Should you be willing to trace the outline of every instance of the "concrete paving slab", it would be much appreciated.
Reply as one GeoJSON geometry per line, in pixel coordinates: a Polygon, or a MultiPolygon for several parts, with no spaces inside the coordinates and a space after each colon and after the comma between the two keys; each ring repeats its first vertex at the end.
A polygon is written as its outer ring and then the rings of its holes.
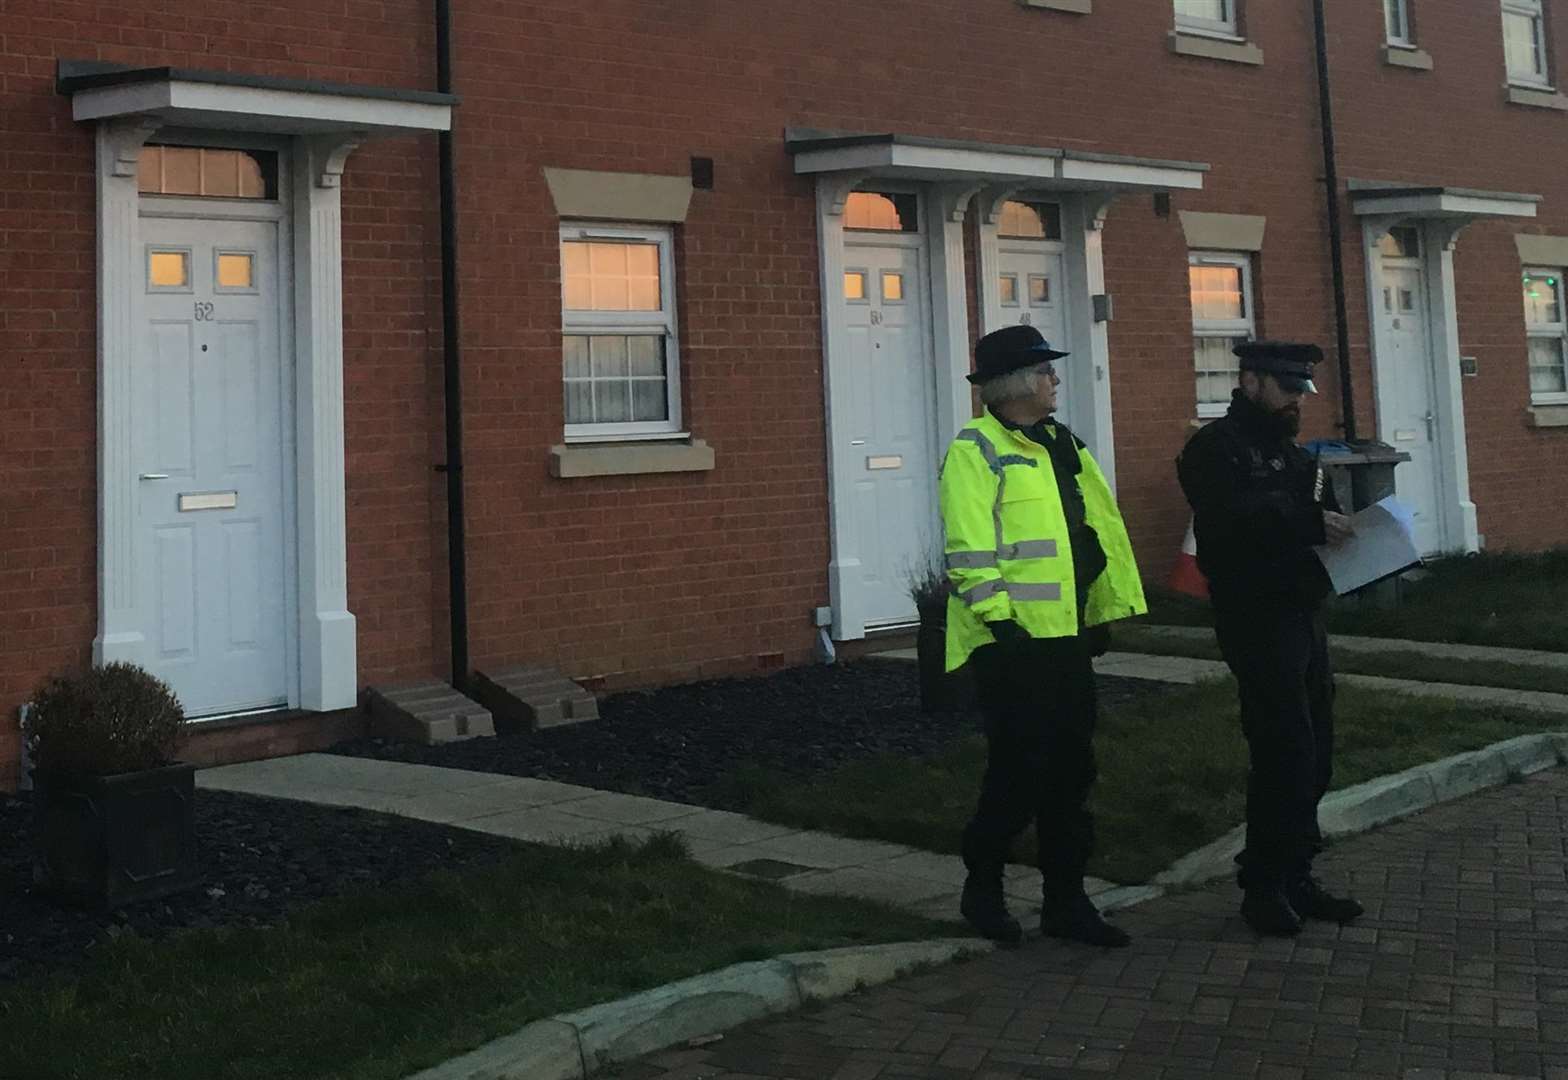
{"type": "Polygon", "coordinates": [[[677,830],[689,837],[732,845],[748,844],[755,841],[790,835],[799,831],[791,827],[757,820],[737,813],[708,809],[697,809],[697,813],[681,818],[677,830]]]}
{"type": "Polygon", "coordinates": [[[751,845],[756,857],[774,858],[822,869],[835,869],[884,861],[906,853],[912,849],[887,843],[846,838],[824,833],[806,831],[758,841],[751,845]]]}
{"type": "Polygon", "coordinates": [[[537,805],[523,797],[522,790],[512,785],[501,784],[466,790],[434,793],[423,792],[399,797],[402,806],[396,812],[406,816],[439,823],[460,824],[466,821],[512,811],[528,809],[537,805]]]}
{"type": "Polygon", "coordinates": [[[1112,651],[1094,661],[1095,670],[1099,673],[1124,677],[1182,684],[1191,684],[1228,675],[1228,669],[1223,662],[1180,657],[1153,656],[1112,651]]]}
{"type": "Polygon", "coordinates": [[[750,844],[742,845],[726,845],[704,851],[693,849],[693,856],[695,860],[707,866],[717,869],[727,869],[737,864],[762,857],[756,853],[750,844]]]}
{"type": "Polygon", "coordinates": [[[955,889],[962,889],[967,872],[960,857],[916,850],[890,859],[866,865],[866,869],[894,875],[916,877],[955,889]]]}
{"type": "Polygon", "coordinates": [[[554,807],[531,807],[470,820],[461,826],[477,831],[529,842],[562,845],[587,843],[616,834],[640,835],[637,826],[621,826],[566,813],[554,807]]]}
{"type": "Polygon", "coordinates": [[[1497,705],[1568,716],[1568,694],[1564,694],[1445,683],[1412,682],[1375,676],[1340,674],[1335,677],[1342,684],[1415,696],[1429,696],[1482,704],[1497,705]]]}
{"type": "MultiPolygon", "coordinates": [[[[1414,652],[1425,656],[1465,660],[1494,661],[1568,671],[1568,654],[1506,647],[1472,645],[1338,634],[1329,637],[1334,646],[1361,653],[1414,652]]],[[[1160,626],[1144,624],[1139,626],[1142,632],[1179,640],[1213,642],[1213,631],[1206,627],[1160,626]]]]}
{"type": "Polygon", "coordinates": [[[668,802],[640,796],[600,792],[589,797],[562,804],[557,808],[569,813],[602,822],[617,824],[649,824],[673,821],[696,814],[701,808],[684,804],[668,802]]]}
{"type": "Polygon", "coordinates": [[[905,907],[952,892],[950,886],[910,876],[893,874],[861,867],[850,867],[836,870],[828,870],[782,879],[779,883],[793,891],[814,895],[846,895],[905,907]]]}

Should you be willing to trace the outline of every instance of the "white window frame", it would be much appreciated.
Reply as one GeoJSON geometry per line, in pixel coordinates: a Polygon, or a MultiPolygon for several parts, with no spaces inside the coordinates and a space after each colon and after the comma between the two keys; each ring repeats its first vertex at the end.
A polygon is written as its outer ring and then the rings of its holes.
{"type": "Polygon", "coordinates": [[[1530,72],[1516,72],[1508,63],[1506,29],[1504,29],[1505,64],[1508,82],[1512,84],[1538,88],[1551,86],[1551,65],[1543,0],[1501,0],[1501,11],[1504,16],[1511,14],[1530,18],[1536,25],[1536,58],[1537,70],[1530,72]]]}
{"type": "MultiPolygon", "coordinates": [[[[1542,338],[1558,340],[1562,346],[1560,352],[1565,369],[1568,369],[1568,311],[1565,306],[1564,268],[1530,266],[1524,268],[1524,274],[1557,278],[1558,323],[1532,324],[1526,320],[1525,326],[1527,339],[1542,338]]],[[[1550,405],[1568,404],[1568,390],[1557,392],[1537,392],[1531,389],[1531,401],[1533,405],[1550,405]]],[[[1528,376],[1529,354],[1526,350],[1527,380],[1528,376]]],[[[1567,370],[1564,378],[1568,378],[1567,370]]]]}
{"type": "Polygon", "coordinates": [[[1221,20],[1204,19],[1185,15],[1175,9],[1175,0],[1172,0],[1176,28],[1180,31],[1220,36],[1239,40],[1238,6],[1241,0],[1222,0],[1224,14],[1221,20]]]}
{"type": "MultiPolygon", "coordinates": [[[[1192,337],[1244,337],[1249,340],[1256,339],[1256,312],[1252,276],[1252,256],[1246,252],[1203,250],[1189,252],[1188,266],[1222,266],[1239,268],[1240,272],[1244,312],[1244,318],[1237,320],[1199,320],[1194,310],[1192,319],[1192,337]]],[[[1197,415],[1200,420],[1223,416],[1229,407],[1229,402],[1207,402],[1197,401],[1197,415]]],[[[1193,372],[1195,395],[1197,394],[1197,371],[1194,365],[1193,372]]],[[[1191,289],[1189,276],[1189,306],[1191,303],[1191,289]]],[[[1189,353],[1195,364],[1197,356],[1189,353]]]]}
{"type": "Polygon", "coordinates": [[[1409,8],[1410,0],[1384,0],[1386,41],[1388,45],[1405,48],[1414,48],[1414,43],[1410,27],[1409,8]]]}
{"type": "MultiPolygon", "coordinates": [[[[560,225],[560,242],[601,240],[653,244],[659,248],[660,284],[660,307],[658,311],[599,312],[567,310],[565,300],[564,250],[558,249],[561,276],[562,334],[594,336],[647,334],[651,329],[663,331],[665,344],[667,420],[657,421],[590,423],[564,423],[564,435],[567,442],[606,442],[685,437],[688,433],[682,429],[677,296],[675,287],[673,253],[674,230],[666,227],[630,226],[623,223],[569,222],[560,225]]],[[[564,340],[559,360],[564,410],[564,340]]]]}

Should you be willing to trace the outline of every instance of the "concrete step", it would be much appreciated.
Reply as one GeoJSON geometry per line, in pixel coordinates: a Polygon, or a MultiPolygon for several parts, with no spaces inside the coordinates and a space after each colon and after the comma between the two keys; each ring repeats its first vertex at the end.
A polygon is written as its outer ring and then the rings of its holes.
{"type": "Polygon", "coordinates": [[[517,665],[488,672],[476,671],[471,685],[474,696],[492,711],[499,729],[505,734],[525,732],[597,719],[599,715],[595,696],[556,670],[539,666],[517,665]]]}
{"type": "Polygon", "coordinates": [[[370,730],[372,735],[417,742],[428,745],[495,735],[495,725],[490,711],[447,684],[434,680],[383,688],[372,687],[365,690],[366,703],[370,716],[370,730]]]}

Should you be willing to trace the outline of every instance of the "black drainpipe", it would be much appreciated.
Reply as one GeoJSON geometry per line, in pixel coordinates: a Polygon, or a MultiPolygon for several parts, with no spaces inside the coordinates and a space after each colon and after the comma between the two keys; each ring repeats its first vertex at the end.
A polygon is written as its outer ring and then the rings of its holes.
{"type": "MultiPolygon", "coordinates": [[[[467,692],[469,659],[463,471],[462,413],[455,190],[452,131],[439,131],[439,189],[443,325],[445,424],[445,464],[437,468],[446,474],[447,492],[451,681],[456,690],[467,692]]],[[[452,94],[451,15],[449,0],[435,0],[438,92],[452,94]]]]}
{"type": "Polygon", "coordinates": [[[1324,0],[1314,0],[1317,72],[1323,148],[1325,189],[1332,269],[1344,438],[1353,442],[1357,436],[1354,406],[1342,243],[1338,196],[1339,185],[1337,168],[1328,61],[1324,0]]]}

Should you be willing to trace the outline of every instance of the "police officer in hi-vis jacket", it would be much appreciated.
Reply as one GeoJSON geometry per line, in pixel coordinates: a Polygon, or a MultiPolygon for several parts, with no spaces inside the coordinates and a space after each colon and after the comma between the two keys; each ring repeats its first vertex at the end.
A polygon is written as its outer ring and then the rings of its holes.
{"type": "Polygon", "coordinates": [[[967,872],[960,912],[980,934],[1006,944],[1020,942],[1023,929],[1004,904],[1003,873],[1011,842],[1031,821],[1036,825],[1043,882],[1042,933],[1103,946],[1124,946],[1128,935],[1103,919],[1084,891],[1083,876],[1093,845],[1093,821],[1086,802],[1097,773],[1092,744],[1097,709],[1091,657],[1105,650],[1108,622],[1147,611],[1126,528],[1103,475],[1081,440],[1053,418],[1058,381],[1053,364],[1069,354],[1054,350],[1031,326],[1012,326],[987,335],[978,343],[973,375],[987,411],[962,429],[946,452],[940,482],[946,569],[951,583],[946,632],[947,670],[971,663],[988,742],[988,758],[977,810],[965,830],[962,848],[967,872]]]}
{"type": "Polygon", "coordinates": [[[1316,811],[1332,775],[1334,684],[1320,605],[1331,588],[1314,546],[1345,542],[1354,532],[1349,519],[1341,514],[1314,456],[1297,443],[1302,395],[1316,392],[1311,376],[1322,350],[1310,344],[1258,340],[1235,347],[1241,370],[1229,411],[1193,435],[1177,461],[1178,478],[1193,511],[1199,567],[1208,579],[1219,646],[1238,683],[1242,727],[1249,747],[1246,840],[1238,859],[1243,918],[1259,933],[1288,936],[1300,932],[1303,918],[1345,923],[1363,913],[1356,900],[1330,895],[1311,874],[1313,858],[1323,843],[1316,811]]]}

